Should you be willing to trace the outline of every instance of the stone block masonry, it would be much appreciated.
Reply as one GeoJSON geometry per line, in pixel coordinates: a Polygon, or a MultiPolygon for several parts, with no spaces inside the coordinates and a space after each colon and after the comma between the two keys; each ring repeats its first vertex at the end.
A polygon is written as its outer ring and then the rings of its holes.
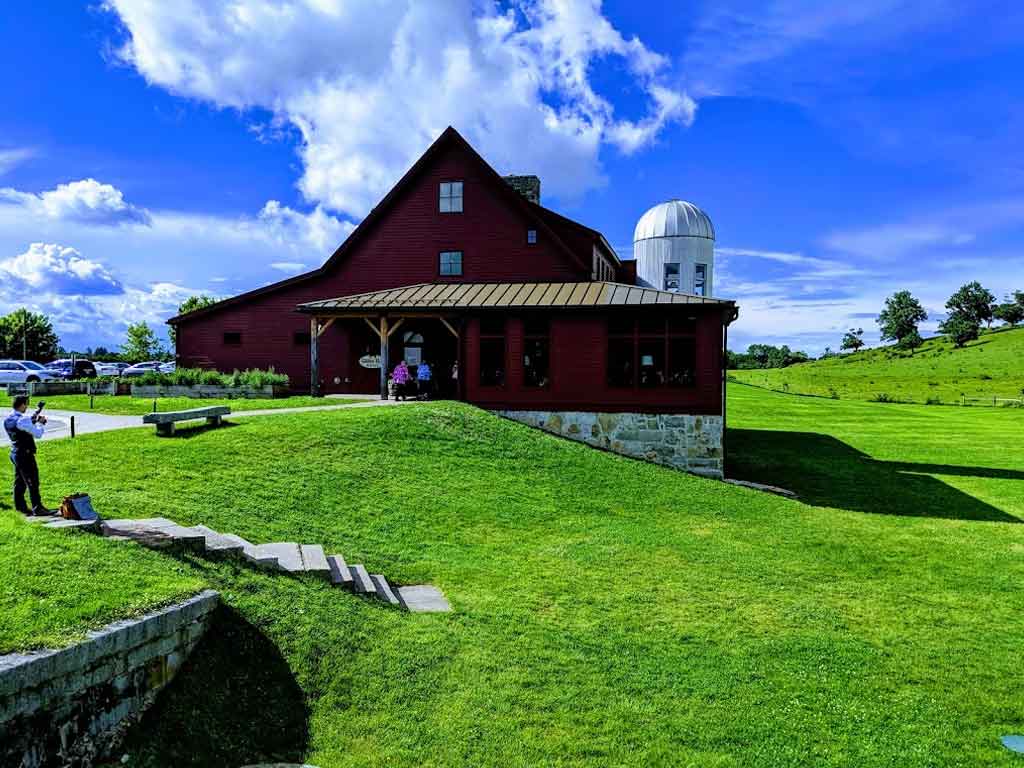
{"type": "Polygon", "coordinates": [[[151,705],[157,693],[170,681],[206,631],[220,596],[216,592],[206,591],[182,603],[134,619],[116,622],[89,634],[84,641],[64,649],[0,656],[0,766],[18,766],[22,768],[48,768],[52,766],[88,766],[117,746],[126,729],[151,705]]]}
{"type": "Polygon", "coordinates": [[[721,416],[553,411],[521,411],[499,410],[498,415],[571,439],[627,456],[718,479],[723,478],[723,420],[721,416]]]}

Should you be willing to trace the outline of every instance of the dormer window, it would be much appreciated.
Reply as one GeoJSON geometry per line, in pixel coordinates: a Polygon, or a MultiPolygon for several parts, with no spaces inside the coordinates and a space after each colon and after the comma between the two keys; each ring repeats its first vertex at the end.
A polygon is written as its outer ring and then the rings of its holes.
{"type": "Polygon", "coordinates": [[[439,193],[439,211],[442,213],[461,213],[463,210],[463,181],[440,182],[439,193]]]}
{"type": "Polygon", "coordinates": [[[533,229],[527,229],[527,244],[536,244],[537,240],[537,230],[533,229]]]}

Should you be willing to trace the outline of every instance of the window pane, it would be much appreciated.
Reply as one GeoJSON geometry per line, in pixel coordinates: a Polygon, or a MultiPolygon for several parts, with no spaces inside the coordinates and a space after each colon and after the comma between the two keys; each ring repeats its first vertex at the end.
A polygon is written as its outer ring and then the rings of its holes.
{"type": "Polygon", "coordinates": [[[440,212],[451,212],[451,197],[442,197],[440,200],[440,212]]]}
{"type": "Polygon", "coordinates": [[[705,295],[706,279],[706,264],[697,264],[695,268],[695,277],[694,294],[701,296],[705,295]]]}
{"type": "Polygon", "coordinates": [[[462,212],[463,210],[462,198],[461,195],[457,197],[452,196],[451,200],[450,211],[453,212],[462,212]]]}
{"type": "Polygon", "coordinates": [[[457,197],[462,197],[463,193],[463,182],[459,181],[455,182],[451,182],[450,185],[451,195],[457,197]]]}
{"type": "Polygon", "coordinates": [[[632,387],[634,382],[634,343],[632,339],[618,338],[610,338],[608,344],[608,359],[607,378],[610,386],[621,387],[632,387]]]}
{"type": "Polygon", "coordinates": [[[632,314],[619,312],[616,312],[608,318],[608,331],[609,335],[633,335],[635,328],[635,318],[632,314]]]}
{"type": "Polygon", "coordinates": [[[500,386],[504,384],[505,372],[505,342],[503,338],[483,338],[480,343],[480,381],[482,386],[500,386]]]}
{"type": "Polygon", "coordinates": [[[481,335],[504,335],[505,331],[505,318],[500,315],[486,315],[480,318],[480,331],[481,335]]]}
{"type": "Polygon", "coordinates": [[[527,336],[548,336],[550,323],[548,318],[544,316],[529,315],[524,318],[524,334],[527,336]]]}
{"type": "Polygon", "coordinates": [[[656,387],[665,384],[665,348],[664,339],[660,338],[639,341],[639,383],[641,387],[656,387]]]}
{"type": "Polygon", "coordinates": [[[683,338],[670,339],[669,346],[669,357],[668,384],[675,386],[694,386],[696,382],[696,344],[693,339],[683,338]]]}
{"type": "Polygon", "coordinates": [[[527,232],[527,242],[530,244],[535,244],[537,241],[537,231],[534,229],[529,229],[527,232]]]}
{"type": "Polygon", "coordinates": [[[543,387],[549,384],[549,340],[545,338],[531,338],[525,340],[523,358],[524,386],[543,387]]]}
{"type": "Polygon", "coordinates": [[[641,312],[639,319],[639,333],[644,334],[664,334],[666,329],[666,318],[659,310],[654,313],[649,310],[645,312],[641,312]]]}
{"type": "Polygon", "coordinates": [[[309,346],[311,341],[311,333],[308,331],[298,331],[294,333],[293,340],[295,345],[302,346],[309,346]]]}
{"type": "Polygon", "coordinates": [[[679,289],[679,263],[669,263],[664,265],[664,289],[674,291],[679,289]]]}
{"type": "Polygon", "coordinates": [[[237,345],[241,344],[241,332],[225,332],[223,335],[223,343],[227,345],[237,345]]]}
{"type": "Polygon", "coordinates": [[[440,196],[443,198],[451,196],[451,183],[445,182],[440,184],[440,196]]]}

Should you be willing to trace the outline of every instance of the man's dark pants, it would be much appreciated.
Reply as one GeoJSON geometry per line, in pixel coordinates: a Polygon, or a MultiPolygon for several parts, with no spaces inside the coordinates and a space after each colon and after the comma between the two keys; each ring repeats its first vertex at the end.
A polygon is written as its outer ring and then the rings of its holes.
{"type": "Polygon", "coordinates": [[[30,498],[32,510],[39,510],[43,508],[39,487],[39,473],[35,455],[30,453],[24,453],[16,450],[11,452],[11,460],[15,470],[15,474],[13,490],[15,508],[26,514],[29,510],[25,500],[25,494],[27,489],[30,498]]]}

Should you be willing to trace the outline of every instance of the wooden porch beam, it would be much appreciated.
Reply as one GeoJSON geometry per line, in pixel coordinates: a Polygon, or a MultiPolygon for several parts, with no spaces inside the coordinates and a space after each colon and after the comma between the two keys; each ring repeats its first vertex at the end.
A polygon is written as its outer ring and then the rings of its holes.
{"type": "Polygon", "coordinates": [[[439,319],[455,337],[458,340],[460,336],[459,332],[453,327],[445,317],[439,315],[439,319]]]}
{"type": "Polygon", "coordinates": [[[317,338],[321,335],[334,323],[336,318],[332,317],[327,319],[327,320],[324,324],[319,326],[319,328],[316,332],[317,338]]]}
{"type": "Polygon", "coordinates": [[[404,321],[405,317],[400,317],[395,324],[391,326],[388,332],[389,336],[395,332],[401,325],[404,321]]]}
{"type": "Polygon", "coordinates": [[[380,338],[381,334],[379,329],[369,317],[364,316],[363,319],[375,334],[380,338]]]}
{"type": "Polygon", "coordinates": [[[389,335],[388,325],[389,321],[386,315],[380,316],[380,328],[379,332],[380,342],[380,378],[381,400],[388,400],[388,345],[389,335]]]}

